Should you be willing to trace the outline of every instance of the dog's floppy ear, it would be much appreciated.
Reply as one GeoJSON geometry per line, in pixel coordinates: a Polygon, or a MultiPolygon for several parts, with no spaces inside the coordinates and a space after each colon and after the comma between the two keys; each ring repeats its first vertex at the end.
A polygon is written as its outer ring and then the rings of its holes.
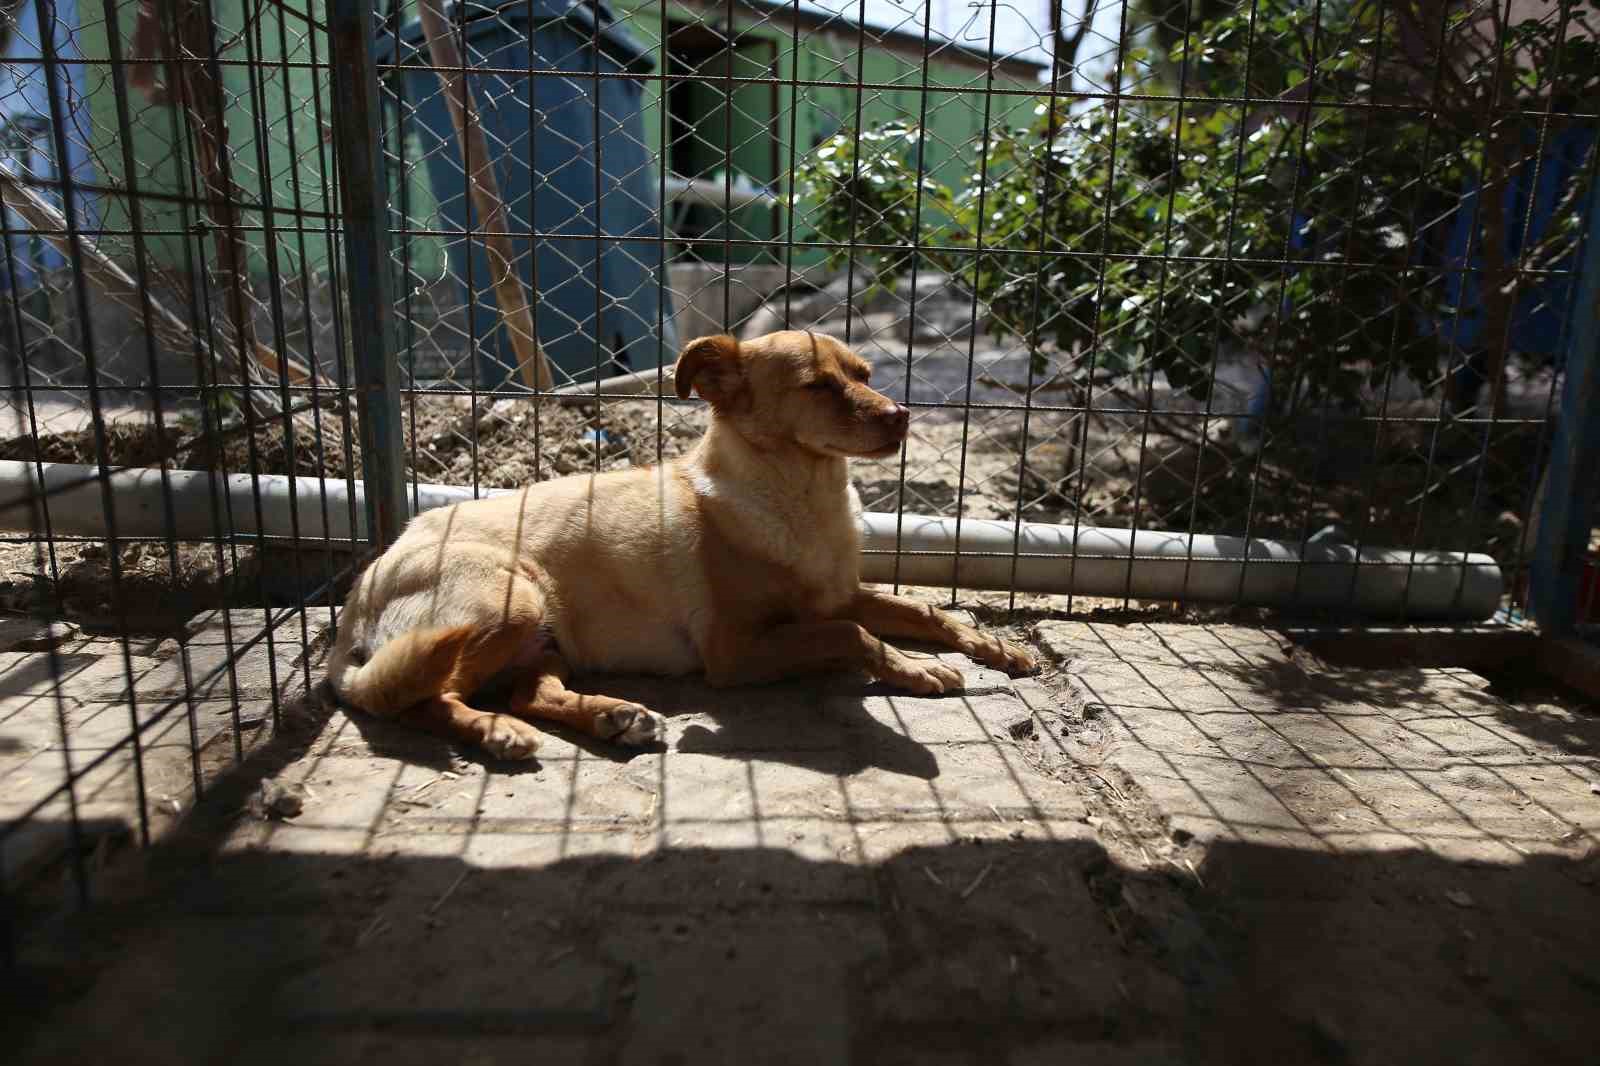
{"type": "Polygon", "coordinates": [[[692,389],[697,388],[701,396],[715,405],[726,404],[738,394],[743,384],[742,358],[737,339],[727,334],[696,338],[684,348],[677,361],[675,371],[675,388],[680,399],[689,399],[692,389]]]}

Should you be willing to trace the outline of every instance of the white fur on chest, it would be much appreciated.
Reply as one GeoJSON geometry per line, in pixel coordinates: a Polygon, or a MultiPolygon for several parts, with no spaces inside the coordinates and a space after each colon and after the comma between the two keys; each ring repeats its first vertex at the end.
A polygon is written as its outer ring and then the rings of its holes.
{"type": "Polygon", "coordinates": [[[812,513],[810,523],[801,522],[789,525],[790,542],[787,546],[791,554],[786,563],[806,584],[820,590],[825,611],[841,608],[855,595],[859,584],[859,557],[861,541],[859,518],[861,506],[855,486],[847,484],[844,499],[821,513],[812,513]]]}
{"type": "Polygon", "coordinates": [[[722,505],[723,514],[736,526],[740,545],[789,571],[818,597],[817,607],[825,613],[842,608],[855,596],[859,585],[860,522],[861,504],[856,488],[848,482],[785,493],[765,485],[757,487],[715,478],[700,471],[689,479],[697,495],[722,505]]]}

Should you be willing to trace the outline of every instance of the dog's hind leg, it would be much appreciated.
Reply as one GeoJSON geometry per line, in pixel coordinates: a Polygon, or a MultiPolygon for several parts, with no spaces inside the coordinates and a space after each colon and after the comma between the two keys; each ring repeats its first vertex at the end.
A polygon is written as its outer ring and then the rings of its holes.
{"type": "Polygon", "coordinates": [[[498,758],[520,760],[532,758],[540,744],[540,731],[514,715],[485,712],[469,705],[464,699],[507,670],[517,669],[539,653],[540,640],[534,620],[476,630],[463,642],[439,695],[421,700],[403,713],[402,718],[416,725],[459,742],[476,745],[498,758]]]}
{"type": "Polygon", "coordinates": [[[515,683],[510,705],[511,713],[520,717],[558,722],[598,738],[632,746],[651,744],[662,740],[665,734],[664,719],[658,714],[636,703],[605,696],[575,693],[566,687],[567,669],[558,657],[548,656],[515,683]]]}
{"type": "Polygon", "coordinates": [[[458,741],[478,746],[497,758],[511,760],[533,759],[540,742],[540,732],[526,722],[510,715],[485,712],[469,706],[455,693],[447,693],[422,702],[404,712],[403,718],[422,728],[458,741]]]}

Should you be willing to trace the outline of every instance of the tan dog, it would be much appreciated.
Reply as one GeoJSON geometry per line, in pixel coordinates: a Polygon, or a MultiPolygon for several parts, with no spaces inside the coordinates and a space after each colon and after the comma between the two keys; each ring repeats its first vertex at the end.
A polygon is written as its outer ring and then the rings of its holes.
{"type": "Polygon", "coordinates": [[[691,452],[661,466],[566,478],[421,514],[359,580],[340,618],[327,676],[340,698],[371,713],[405,717],[506,758],[532,757],[540,735],[526,719],[546,719],[628,745],[661,739],[661,716],[635,703],[572,692],[565,684],[572,672],[617,671],[678,675],[702,671],[713,686],[763,682],[820,671],[857,670],[916,694],[958,690],[961,673],[934,658],[913,659],[878,638],[904,637],[946,645],[1008,672],[1033,671],[1037,663],[1026,649],[982,634],[934,608],[863,588],[858,578],[860,502],[847,476],[847,456],[880,457],[896,453],[908,429],[909,411],[867,385],[871,368],[839,341],[805,332],[780,332],[742,343],[724,335],[692,341],[677,361],[676,388],[684,399],[693,387],[713,405],[712,425],[691,452]],[[493,681],[511,683],[509,715],[482,712],[465,701],[493,681]]]}

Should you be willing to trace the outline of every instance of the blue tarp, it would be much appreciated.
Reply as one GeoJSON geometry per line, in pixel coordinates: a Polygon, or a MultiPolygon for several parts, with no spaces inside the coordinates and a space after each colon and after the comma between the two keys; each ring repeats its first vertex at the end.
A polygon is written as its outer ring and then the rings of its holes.
{"type": "MultiPolygon", "coordinates": [[[[51,115],[50,89],[39,22],[40,2],[25,0],[14,9],[9,34],[0,53],[0,164],[8,173],[45,183],[60,182],[51,115]]],[[[54,69],[57,103],[67,123],[67,171],[76,183],[91,184],[95,179],[88,148],[92,130],[89,107],[84,88],[84,66],[76,43],[78,20],[75,0],[43,0],[58,63],[54,69]]],[[[14,288],[24,291],[38,286],[41,273],[64,268],[67,262],[54,247],[33,236],[17,231],[29,228],[18,216],[6,211],[10,255],[0,255],[0,289],[14,288]]],[[[74,197],[79,227],[90,231],[99,223],[92,196],[81,192],[74,197]]],[[[59,208],[63,205],[59,190],[34,185],[36,191],[59,208]]]]}
{"type": "MultiPolygon", "coordinates": [[[[465,22],[468,66],[514,70],[558,70],[562,75],[471,74],[468,78],[495,161],[496,175],[514,234],[535,231],[559,235],[540,239],[529,257],[527,239],[514,239],[522,275],[533,294],[537,334],[548,358],[565,373],[580,378],[599,376],[654,367],[675,357],[676,342],[664,284],[659,284],[661,220],[658,178],[643,128],[641,83],[637,79],[583,75],[649,71],[655,64],[647,51],[621,31],[604,5],[561,0],[514,0],[501,6],[469,2],[465,22]]],[[[445,230],[464,234],[482,223],[469,208],[459,144],[418,22],[400,31],[399,64],[407,69],[404,133],[418,135],[445,230]]],[[[515,362],[510,339],[498,321],[487,256],[481,239],[450,242],[451,269],[463,286],[471,275],[474,338],[479,346],[478,387],[495,388],[511,379],[515,362]]],[[[393,37],[379,40],[379,62],[392,62],[393,37]]],[[[453,23],[458,17],[453,3],[444,12],[453,23]]],[[[412,226],[432,227],[433,220],[412,220],[412,226]]]]}
{"type": "MultiPolygon", "coordinates": [[[[1545,238],[1555,210],[1573,178],[1578,175],[1596,135],[1592,127],[1575,124],[1547,139],[1542,163],[1530,158],[1537,146],[1536,131],[1528,131],[1529,158],[1518,168],[1503,194],[1505,207],[1513,221],[1509,242],[1512,255],[1545,238]]],[[[1443,255],[1448,297],[1459,312],[1438,324],[1444,338],[1464,353],[1498,344],[1498,339],[1482,337],[1481,286],[1482,219],[1478,220],[1479,234],[1472,235],[1478,190],[1475,184],[1466,191],[1456,211],[1443,255]],[[1467,256],[1469,243],[1473,254],[1469,264],[1467,256]]],[[[1577,250],[1575,245],[1547,268],[1572,272],[1563,276],[1526,280],[1515,309],[1510,338],[1510,350],[1562,362],[1565,323],[1577,290],[1577,250]]],[[[1592,188],[1589,193],[1589,210],[1595,201],[1592,188]]]]}
{"type": "MultiPolygon", "coordinates": [[[[1475,206],[1480,188],[1473,178],[1451,212],[1440,250],[1430,249],[1425,239],[1413,260],[1424,264],[1432,261],[1442,267],[1448,300],[1457,312],[1419,325],[1425,331],[1437,330],[1462,358],[1452,372],[1464,400],[1483,384],[1485,350],[1491,339],[1482,337],[1481,285],[1483,225],[1475,206]],[[1468,263],[1469,243],[1473,254],[1468,263]]],[[[1509,241],[1511,255],[1519,255],[1528,244],[1543,240],[1569,184],[1581,173],[1597,134],[1591,126],[1575,124],[1547,138],[1542,161],[1534,159],[1537,130],[1527,131],[1526,156],[1502,195],[1512,223],[1509,241]]],[[[1557,274],[1526,280],[1512,315],[1510,350],[1562,366],[1566,353],[1565,325],[1580,283],[1577,244],[1541,267],[1557,274]]],[[[1247,401],[1248,416],[1235,420],[1238,431],[1246,437],[1256,432],[1256,420],[1264,414],[1271,394],[1271,373],[1263,367],[1260,381],[1247,401]]],[[[1309,244],[1305,231],[1306,217],[1300,216],[1290,237],[1291,248],[1302,252],[1309,244]]],[[[1586,219],[1596,203],[1596,190],[1591,188],[1582,214],[1586,219]]]]}

